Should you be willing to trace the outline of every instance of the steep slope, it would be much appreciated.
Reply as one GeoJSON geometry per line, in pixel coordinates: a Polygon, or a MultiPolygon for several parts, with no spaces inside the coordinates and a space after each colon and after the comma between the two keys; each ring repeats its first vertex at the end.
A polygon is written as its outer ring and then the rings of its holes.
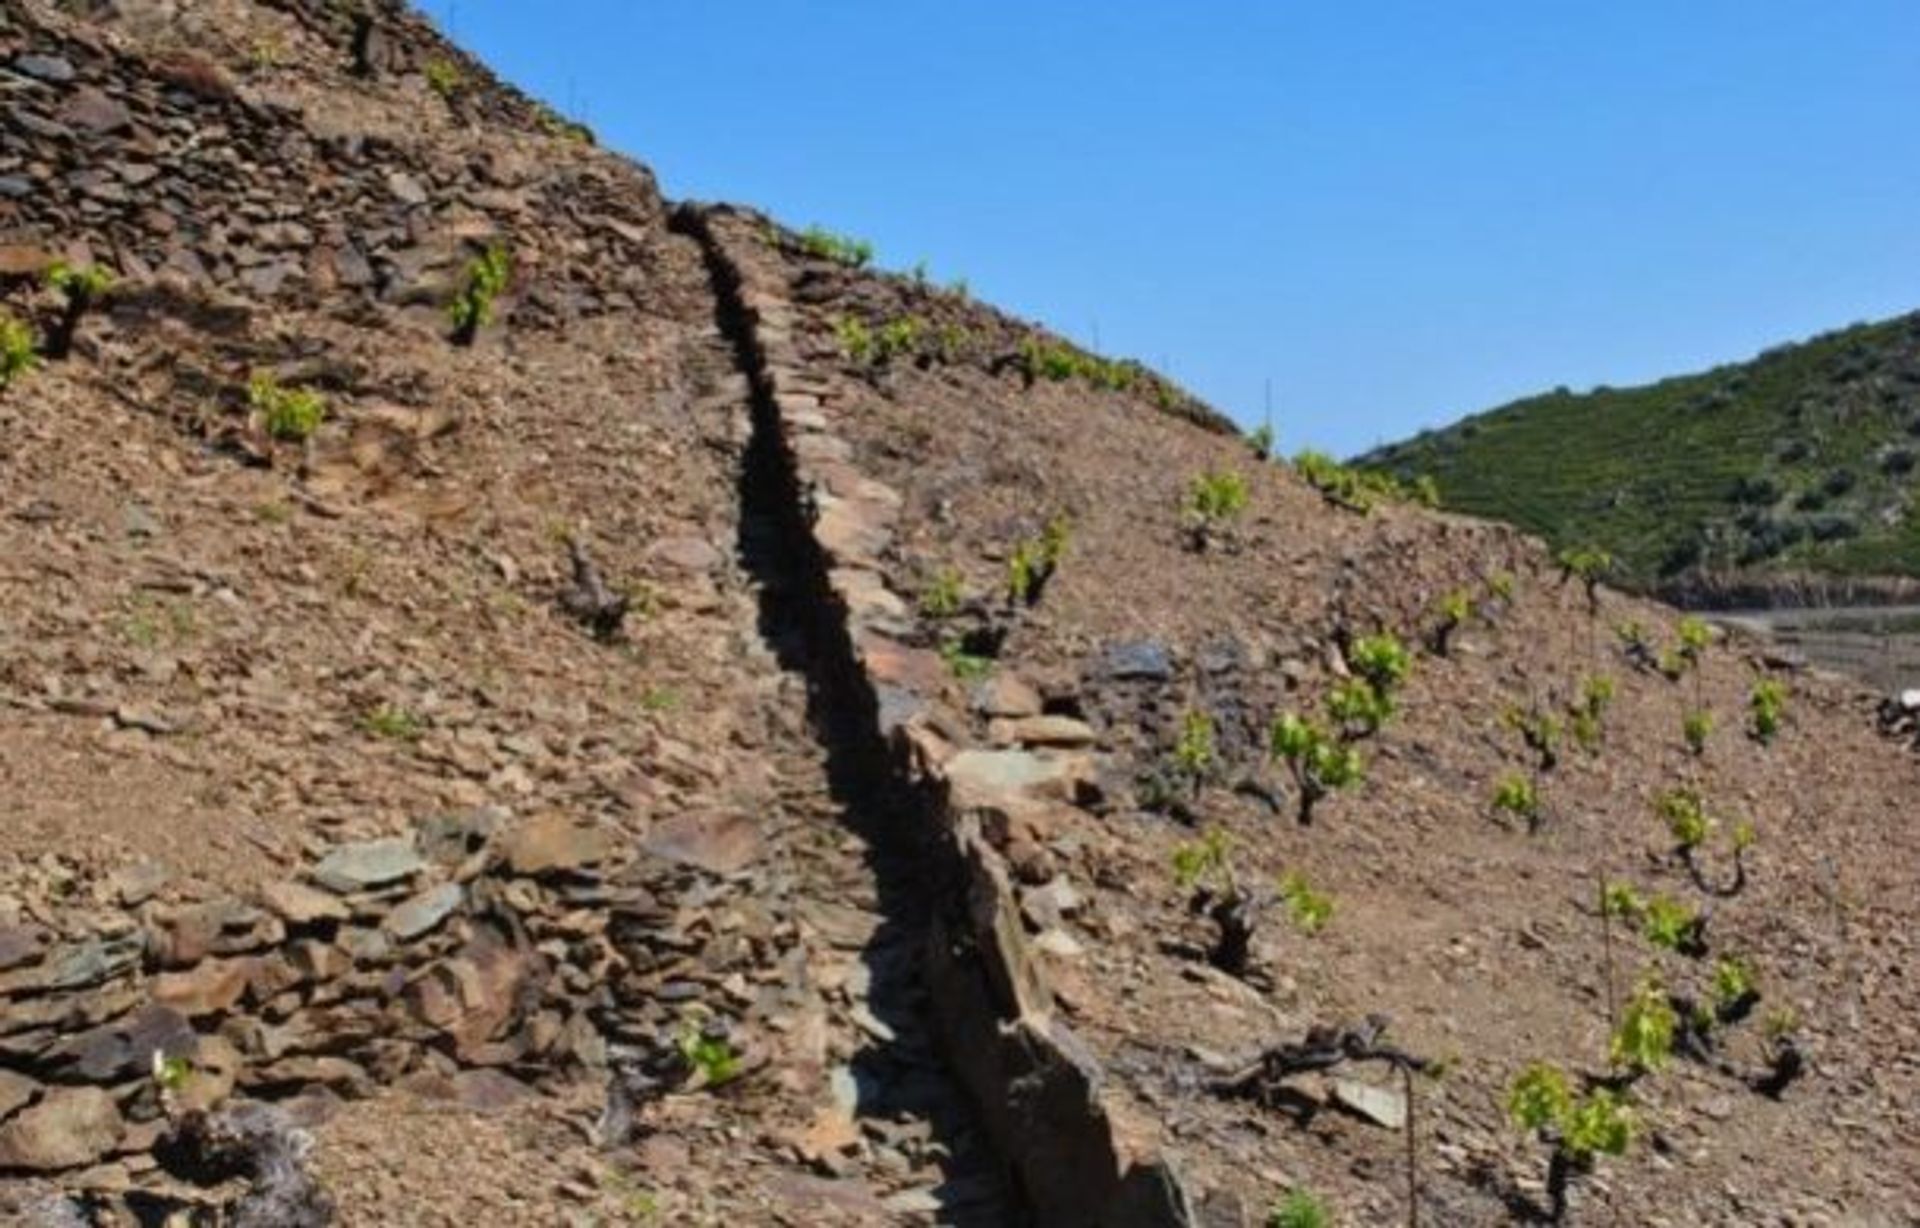
{"type": "Polygon", "coordinates": [[[1255,465],[1236,441],[1190,431],[1077,381],[1041,382],[930,351],[881,363],[846,349],[847,320],[950,319],[965,306],[905,283],[881,285],[784,247],[771,253],[754,223],[732,223],[733,251],[805,372],[778,403],[828,499],[819,529],[845,559],[849,605],[920,651],[874,650],[917,763],[947,781],[1010,881],[1027,946],[1009,962],[1049,987],[1020,1010],[1090,1056],[1126,1173],[1174,1173],[1190,1211],[1141,1195],[1127,1210],[1145,1222],[1251,1222],[1289,1185],[1321,1190],[1354,1222],[1392,1222],[1406,1213],[1399,1137],[1333,1110],[1346,1092],[1308,1076],[1271,1087],[1267,1106],[1208,1090],[1259,1052],[1380,1012],[1407,1051],[1446,1061],[1446,1078],[1422,1087],[1421,1218],[1440,1224],[1523,1222],[1539,1212],[1541,1155],[1506,1123],[1506,1088],[1530,1061],[1549,1060],[1604,1077],[1608,1003],[1652,982],[1702,1000],[1717,958],[1738,958],[1762,981],[1769,1011],[1788,1010],[1820,1073],[1776,1102],[1749,1089],[1767,1045],[1756,1020],[1728,1030],[1717,1053],[1634,1083],[1641,1143],[1589,1190],[1581,1222],[1896,1222],[1920,1195],[1920,1122],[1908,1106],[1918,1071],[1865,1037],[1914,1034],[1915,990],[1902,974],[1920,842],[1899,816],[1917,775],[1911,758],[1869,734],[1871,702],[1830,676],[1785,677],[1761,645],[1721,640],[1678,682],[1616,646],[1612,623],[1636,622],[1649,643],[1677,641],[1673,612],[1599,589],[1592,613],[1537,544],[1499,526],[1387,505],[1368,517],[1335,510],[1281,467],[1255,465]],[[1296,787],[1267,756],[1269,720],[1284,710],[1312,715],[1350,672],[1351,639],[1383,628],[1417,644],[1436,631],[1442,598],[1457,591],[1476,604],[1446,655],[1421,653],[1386,729],[1356,743],[1369,768],[1352,796],[1337,791],[1311,827],[1293,821],[1296,787]],[[1248,975],[1225,976],[1202,956],[1216,936],[1175,878],[1176,859],[1208,831],[1225,832],[1239,881],[1266,908],[1248,975]],[[1569,708],[1590,676],[1610,678],[1616,691],[1592,750],[1563,746],[1552,770],[1531,769],[1546,812],[1537,836],[1500,821],[1491,801],[1499,781],[1531,770],[1512,710],[1569,708]],[[1606,934],[1592,904],[1602,878],[1712,913],[1711,959],[1675,954],[1619,928],[1606,934]],[[1655,803],[1673,788],[1695,789],[1718,818],[1707,885],[1691,883],[1655,803]],[[1250,504],[1200,552],[1183,508],[1201,474],[1243,474],[1250,504]],[[1068,526],[1062,561],[1034,604],[1004,597],[1022,544],[1042,543],[1058,517],[1068,526]],[[1770,675],[1790,689],[1791,731],[1766,745],[1739,732],[1753,684],[1770,675]],[[1272,888],[1290,870],[1333,898],[1333,920],[1315,937],[1291,928],[1272,888]],[[1725,843],[1742,819],[1757,832],[1744,887],[1728,894],[1725,843]],[[1685,750],[1682,716],[1705,709],[1719,720],[1702,756],[1685,750]],[[874,601],[858,567],[876,567],[899,603],[874,601]],[[1822,1133],[1839,1114],[1862,1148],[1822,1133]],[[898,495],[861,494],[848,469],[898,495]]]}
{"type": "Polygon", "coordinates": [[[1515,402],[1367,454],[1359,463],[1405,475],[1432,474],[1448,507],[1513,522],[1561,547],[1597,544],[1617,556],[1623,581],[1689,598],[1770,585],[1784,589],[1828,579],[1835,592],[1878,578],[1920,577],[1920,463],[1920,315],[1849,328],[1768,351],[1755,359],[1635,388],[1553,392],[1515,402]]]}
{"type": "Polygon", "coordinates": [[[1758,1016],[1633,1087],[1637,1141],[1575,1192],[1576,1215],[1672,1223],[1894,1222],[1920,1199],[1913,946],[1920,836],[1904,818],[1917,770],[1906,746],[1876,737],[1869,697],[1724,641],[1677,683],[1634,666],[1596,628],[1625,619],[1670,642],[1673,614],[1602,590],[1597,614],[1511,529],[1392,505],[1358,517],[1252,457],[1221,419],[1148,371],[1087,356],[976,302],[846,266],[750,211],[661,202],[650,176],[493,80],[399,7],[334,0],[123,2],[87,20],[36,2],[0,14],[0,257],[7,313],[49,331],[61,304],[36,274],[55,257],[120,273],[68,358],[17,375],[0,398],[0,1215],[23,1223],[307,1223],[384,1224],[1255,1224],[1289,1188],[1312,1189],[1352,1223],[1400,1218],[1409,1143],[1425,1223],[1523,1222],[1541,1197],[1542,1150],[1505,1124],[1507,1084],[1534,1058],[1604,1077],[1607,954],[1621,995],[1648,969],[1697,994],[1712,968],[1596,920],[1596,874],[1711,909],[1710,953],[1743,957],[1809,1063],[1778,1102],[1746,1085],[1767,1063],[1758,1016]],[[1296,825],[1297,789],[1264,750],[1277,711],[1314,712],[1376,628],[1419,642],[1454,589],[1480,598],[1446,655],[1421,653],[1386,729],[1361,743],[1367,778],[1296,825]],[[1313,1071],[1231,1098],[1216,1085],[1252,1055],[1376,1011],[1394,1016],[1388,1040],[1453,1067],[1420,1082],[1411,1139],[1339,1106],[1392,1116],[1392,1080],[1367,1093],[1313,1071]],[[1584,673],[1617,679],[1603,745],[1537,775],[1547,820],[1535,836],[1489,818],[1492,784],[1526,762],[1507,707],[1565,704],[1584,673]],[[1268,909],[1239,976],[1207,963],[1213,932],[1170,865],[1207,828],[1230,833],[1240,881],[1268,909]],[[1757,829],[1739,894],[1695,888],[1648,807],[1675,782],[1699,788],[1722,823],[1704,859],[1718,890],[1736,816],[1757,829]],[[249,388],[259,373],[325,396],[326,416],[304,440],[279,437],[249,388]],[[1196,537],[1181,508],[1198,474],[1243,473],[1249,506],[1196,537]],[[447,316],[496,245],[511,275],[471,346],[447,316]],[[1284,868],[1333,898],[1332,920],[1309,937],[1266,896],[1284,868]],[[306,1160],[273,1172],[201,1140],[260,1123],[306,1160]],[[1765,747],[1738,732],[1754,679],[1789,687],[1786,729],[1765,747]],[[1681,750],[1681,713],[1709,706],[1721,722],[1701,757],[1681,750]]]}

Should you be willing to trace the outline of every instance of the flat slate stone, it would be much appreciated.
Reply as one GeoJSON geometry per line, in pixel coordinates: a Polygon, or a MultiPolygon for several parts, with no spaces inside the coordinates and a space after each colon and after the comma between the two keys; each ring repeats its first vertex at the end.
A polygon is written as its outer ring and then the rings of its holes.
{"type": "Polygon", "coordinates": [[[51,940],[50,932],[39,926],[27,923],[10,925],[0,923],[0,971],[39,961],[51,940]]]}
{"type": "Polygon", "coordinates": [[[945,765],[945,771],[956,795],[989,796],[1016,794],[1029,788],[1056,780],[1063,774],[1060,765],[1024,751],[968,749],[955,754],[945,765]]]}
{"type": "Polygon", "coordinates": [[[261,890],[261,902],[270,910],[290,924],[305,925],[329,921],[346,921],[351,914],[347,906],[335,896],[295,882],[284,881],[270,884],[261,890]]]}
{"type": "Polygon", "coordinates": [[[611,833],[593,826],[576,822],[563,814],[555,813],[537,817],[507,834],[501,845],[513,873],[532,876],[553,872],[568,872],[606,861],[613,852],[614,842],[611,833]]]}
{"type": "Polygon", "coordinates": [[[463,889],[457,884],[442,883],[408,900],[395,909],[385,920],[384,927],[401,941],[411,941],[433,930],[458,908],[464,897],[463,889]]]}
{"type": "Polygon", "coordinates": [[[1406,1122],[1407,1108],[1404,1096],[1399,1091],[1351,1079],[1337,1078],[1332,1082],[1331,1095],[1335,1103],[1366,1120],[1390,1130],[1400,1130],[1406,1122]]]}
{"type": "Polygon", "coordinates": [[[312,875],[322,886],[343,894],[403,880],[421,872],[427,865],[409,839],[394,837],[340,846],[331,851],[313,868],[312,875]]]}
{"type": "Polygon", "coordinates": [[[1104,671],[1108,677],[1118,680],[1138,679],[1164,681],[1172,676],[1171,656],[1163,645],[1154,641],[1140,641],[1112,646],[1106,654],[1104,671]]]}
{"type": "Polygon", "coordinates": [[[666,860],[693,866],[717,875],[737,873],[759,858],[764,846],[758,826],[744,815],[717,812],[678,815],[656,824],[645,839],[643,846],[648,853],[666,860]]]}
{"type": "Polygon", "coordinates": [[[48,1172],[80,1167],[94,1163],[118,1144],[125,1126],[110,1094],[94,1086],[52,1089],[39,1104],[18,1114],[0,1127],[0,1169],[48,1172]]]}
{"type": "Polygon", "coordinates": [[[66,83],[74,79],[75,71],[71,63],[63,57],[47,55],[28,54],[16,57],[11,64],[14,70],[27,76],[53,83],[66,83]]]}
{"type": "Polygon", "coordinates": [[[74,128],[97,135],[107,135],[127,128],[131,123],[131,114],[125,106],[97,89],[86,88],[77,92],[62,110],[59,117],[62,122],[74,128]]]}
{"type": "Polygon", "coordinates": [[[1098,739],[1095,731],[1084,722],[1070,717],[1055,715],[1037,715],[1028,717],[996,720],[991,723],[991,734],[996,742],[1043,746],[1075,747],[1091,745],[1098,739]]]}
{"type": "Polygon", "coordinates": [[[31,1102],[33,1098],[40,1090],[40,1085],[31,1078],[0,1068],[0,1122],[31,1102]]]}

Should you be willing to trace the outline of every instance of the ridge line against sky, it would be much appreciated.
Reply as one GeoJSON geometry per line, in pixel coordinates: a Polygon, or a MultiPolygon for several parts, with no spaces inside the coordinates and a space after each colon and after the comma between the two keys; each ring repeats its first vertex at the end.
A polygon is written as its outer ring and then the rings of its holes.
{"type": "Polygon", "coordinates": [[[1629,1],[1581,8],[1512,1],[1322,5],[1266,3],[951,4],[747,0],[723,6],[627,0],[429,0],[420,7],[506,78],[594,125],[603,142],[652,166],[671,197],[733,200],[873,240],[882,265],[968,279],[975,295],[1107,352],[1149,361],[1248,425],[1258,423],[1269,379],[1280,446],[1352,453],[1555,385],[1633,384],[1746,358],[1777,343],[1920,307],[1920,131],[1920,4],[1862,0],[1840,5],[1774,0],[1629,1]]]}

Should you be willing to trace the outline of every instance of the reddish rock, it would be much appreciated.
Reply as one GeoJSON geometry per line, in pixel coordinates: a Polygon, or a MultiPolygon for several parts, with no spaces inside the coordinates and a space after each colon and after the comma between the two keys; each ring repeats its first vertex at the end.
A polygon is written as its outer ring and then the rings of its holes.
{"type": "Polygon", "coordinates": [[[172,1007],[191,1018],[228,1012],[240,1001],[259,962],[251,957],[225,960],[209,959],[187,971],[161,974],[154,982],[153,996],[156,1002],[172,1007]]]}
{"type": "Polygon", "coordinates": [[[11,1071],[0,1069],[0,1121],[5,1119],[30,1103],[40,1090],[40,1085],[32,1079],[11,1071]]]}
{"type": "Polygon", "coordinates": [[[666,860],[693,866],[716,875],[730,875],[738,872],[758,859],[764,850],[764,841],[757,824],[745,815],[725,813],[696,813],[681,815],[656,823],[641,845],[646,852],[666,860]]]}
{"type": "Polygon", "coordinates": [[[574,820],[561,813],[551,813],[534,818],[506,835],[501,847],[513,873],[532,877],[555,872],[566,873],[601,863],[612,855],[615,845],[612,833],[574,820]]]}
{"type": "Polygon", "coordinates": [[[275,882],[261,890],[261,903],[290,924],[299,925],[349,920],[351,914],[346,905],[335,896],[295,882],[275,882]]]}
{"type": "Polygon", "coordinates": [[[49,1172],[85,1166],[97,1162],[120,1142],[125,1125],[109,1093],[95,1087],[63,1087],[50,1090],[38,1104],[17,1114],[0,1127],[0,1170],[49,1172]]]}

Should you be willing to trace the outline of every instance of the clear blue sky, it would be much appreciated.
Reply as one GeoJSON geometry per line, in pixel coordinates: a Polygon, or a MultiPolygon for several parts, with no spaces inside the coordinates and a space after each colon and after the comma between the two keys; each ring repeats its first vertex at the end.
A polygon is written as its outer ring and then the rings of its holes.
{"type": "Polygon", "coordinates": [[[750,202],[797,226],[815,222],[873,240],[884,264],[967,277],[977,295],[1102,349],[1155,363],[1244,422],[1257,422],[1270,377],[1281,446],[1351,452],[1550,385],[1628,384],[1747,355],[1776,342],[1920,306],[1920,0],[1321,0],[1317,3],[1007,0],[427,0],[423,7],[512,81],[591,121],[605,142],[652,165],[670,196],[750,202]]]}

